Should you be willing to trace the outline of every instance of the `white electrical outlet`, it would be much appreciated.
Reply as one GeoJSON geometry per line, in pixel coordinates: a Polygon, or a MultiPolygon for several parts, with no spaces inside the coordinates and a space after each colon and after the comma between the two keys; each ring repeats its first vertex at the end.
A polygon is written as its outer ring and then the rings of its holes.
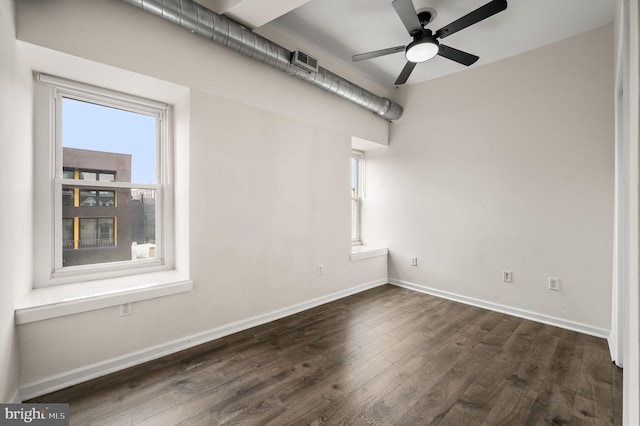
{"type": "Polygon", "coordinates": [[[418,261],[417,257],[411,257],[410,262],[411,260],[411,266],[416,266],[418,265],[418,261]]]}
{"type": "Polygon", "coordinates": [[[132,303],[125,303],[120,305],[120,316],[128,316],[132,314],[132,303]]]}
{"type": "Polygon", "coordinates": [[[548,286],[549,290],[558,291],[560,291],[560,279],[556,277],[549,277],[548,280],[548,286]]]}
{"type": "Polygon", "coordinates": [[[323,264],[318,264],[317,267],[317,275],[320,276],[324,274],[324,268],[323,264]]]}
{"type": "Polygon", "coordinates": [[[507,270],[503,271],[503,282],[510,283],[514,282],[513,281],[513,272],[511,271],[505,271],[507,270]]]}

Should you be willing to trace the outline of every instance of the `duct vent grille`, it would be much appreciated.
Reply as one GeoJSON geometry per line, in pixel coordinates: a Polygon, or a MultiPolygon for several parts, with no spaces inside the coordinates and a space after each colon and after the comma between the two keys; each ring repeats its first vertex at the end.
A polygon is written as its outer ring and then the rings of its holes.
{"type": "Polygon", "coordinates": [[[299,50],[293,51],[291,63],[310,72],[318,72],[318,60],[299,50]]]}

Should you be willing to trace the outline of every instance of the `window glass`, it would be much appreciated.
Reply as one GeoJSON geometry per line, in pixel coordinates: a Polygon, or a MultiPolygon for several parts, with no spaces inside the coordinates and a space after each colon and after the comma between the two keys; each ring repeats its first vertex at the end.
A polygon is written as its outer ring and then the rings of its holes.
{"type": "Polygon", "coordinates": [[[63,206],[74,206],[74,189],[70,187],[63,187],[62,192],[63,206]]]}
{"type": "Polygon", "coordinates": [[[131,189],[132,184],[156,184],[156,169],[157,117],[64,97],[62,101],[62,155],[63,177],[76,180],[79,187],[63,187],[62,203],[63,217],[72,218],[71,225],[65,225],[62,258],[64,267],[144,259],[156,257],[156,189],[131,189]],[[78,219],[78,242],[74,244],[67,243],[68,226],[73,226],[73,219],[78,219]],[[110,182],[120,184],[118,188],[101,188],[98,184],[103,182],[110,182]],[[95,217],[104,215],[110,217],[95,217]]]}
{"type": "Polygon", "coordinates": [[[64,164],[63,166],[85,168],[80,172],[82,180],[113,181],[117,180],[123,182],[156,183],[156,121],[155,117],[64,97],[62,101],[62,148],[75,148],[73,155],[67,155],[67,161],[73,161],[77,164],[64,164]],[[112,153],[111,157],[107,160],[103,153],[112,153]]]}
{"type": "Polygon", "coordinates": [[[79,205],[83,207],[90,206],[90,207],[98,205],[97,204],[97,191],[93,190],[86,190],[82,189],[81,191],[80,189],[80,200],[79,205]]]}
{"type": "Polygon", "coordinates": [[[62,224],[63,225],[62,229],[63,239],[63,249],[68,250],[74,248],[74,219],[70,218],[64,218],[62,224]]]}
{"type": "Polygon", "coordinates": [[[97,219],[93,218],[80,218],[79,222],[80,224],[80,230],[79,234],[80,246],[83,248],[87,248],[96,247],[97,225],[97,219]]]}
{"type": "Polygon", "coordinates": [[[359,159],[357,158],[352,157],[351,160],[351,192],[354,197],[358,195],[357,191],[358,187],[358,165],[359,159]]]}
{"type": "Polygon", "coordinates": [[[95,171],[91,171],[81,170],[79,173],[80,179],[85,180],[96,180],[96,173],[95,171]]]}
{"type": "Polygon", "coordinates": [[[115,205],[115,191],[109,191],[101,190],[103,191],[98,191],[98,205],[104,207],[114,207],[115,205]]]}
{"type": "Polygon", "coordinates": [[[63,176],[61,176],[65,179],[74,179],[75,169],[65,168],[63,170],[63,176]]]}
{"type": "Polygon", "coordinates": [[[352,199],[351,212],[351,234],[352,244],[356,245],[361,244],[360,226],[361,210],[361,188],[362,184],[361,179],[362,173],[363,153],[359,151],[353,151],[351,158],[351,195],[352,199]]]}
{"type": "Polygon", "coordinates": [[[79,221],[80,225],[79,240],[79,244],[81,248],[97,248],[114,246],[115,242],[114,237],[114,218],[80,218],[79,221]]]}
{"type": "Polygon", "coordinates": [[[97,239],[101,244],[110,245],[114,245],[114,219],[110,218],[101,218],[97,220],[97,239]]]}
{"type": "Polygon", "coordinates": [[[43,107],[36,108],[34,130],[35,158],[38,164],[49,164],[34,169],[34,285],[38,287],[120,277],[175,268],[174,200],[173,171],[172,110],[169,104],[51,76],[36,74],[34,87],[35,103],[43,107]]]}
{"type": "Polygon", "coordinates": [[[107,172],[103,171],[98,173],[98,180],[101,181],[111,182],[115,181],[115,172],[107,172]]]}

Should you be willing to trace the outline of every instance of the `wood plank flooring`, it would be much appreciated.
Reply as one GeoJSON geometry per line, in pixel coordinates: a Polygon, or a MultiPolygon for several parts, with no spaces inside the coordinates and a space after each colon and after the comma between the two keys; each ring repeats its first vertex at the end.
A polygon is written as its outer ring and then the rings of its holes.
{"type": "Polygon", "coordinates": [[[611,361],[605,340],[433,297],[390,285],[386,285],[142,365],[34,399],[30,402],[69,402],[71,425],[211,425],[232,424],[255,425],[546,425],[621,425],[622,373],[611,361]]]}

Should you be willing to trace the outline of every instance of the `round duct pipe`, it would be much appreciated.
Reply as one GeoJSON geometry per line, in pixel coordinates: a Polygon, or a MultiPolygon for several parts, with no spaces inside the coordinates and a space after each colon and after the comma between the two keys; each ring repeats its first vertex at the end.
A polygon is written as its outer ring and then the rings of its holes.
{"type": "Polygon", "coordinates": [[[339,96],[375,113],[386,120],[397,120],[402,116],[403,110],[402,106],[386,98],[378,96],[355,84],[321,67],[315,72],[305,70],[291,63],[291,51],[255,33],[249,29],[226,17],[218,14],[191,0],[122,0],[128,3],[171,22],[194,33],[220,44],[320,88],[339,96]]]}

